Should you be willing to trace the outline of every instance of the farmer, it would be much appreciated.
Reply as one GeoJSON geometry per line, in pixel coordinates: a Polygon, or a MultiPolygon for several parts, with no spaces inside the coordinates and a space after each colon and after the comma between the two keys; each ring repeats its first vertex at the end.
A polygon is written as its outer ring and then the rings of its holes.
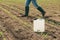
{"type": "Polygon", "coordinates": [[[38,7],[38,5],[36,1],[37,0],[26,0],[25,11],[25,15],[22,15],[22,17],[27,17],[29,12],[29,6],[31,2],[33,3],[34,7],[38,9],[41,13],[44,18],[45,12],[39,5],[38,7]]]}

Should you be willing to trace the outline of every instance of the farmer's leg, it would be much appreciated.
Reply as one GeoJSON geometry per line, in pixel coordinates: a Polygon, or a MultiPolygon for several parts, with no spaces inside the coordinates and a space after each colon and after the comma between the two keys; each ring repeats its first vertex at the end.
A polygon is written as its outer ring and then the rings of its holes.
{"type": "Polygon", "coordinates": [[[25,15],[21,16],[24,17],[28,16],[29,10],[29,5],[31,1],[32,0],[26,0],[25,9],[25,15]]]}
{"type": "Polygon", "coordinates": [[[38,6],[37,2],[35,1],[37,0],[32,0],[33,5],[40,11],[41,11],[43,17],[45,15],[45,11],[41,8],[43,7],[38,6]]]}
{"type": "Polygon", "coordinates": [[[33,5],[37,8],[39,7],[37,3],[36,4],[36,0],[32,0],[33,5]]]}
{"type": "Polygon", "coordinates": [[[27,7],[28,5],[28,8],[31,1],[32,0],[26,0],[25,7],[27,7]]]}

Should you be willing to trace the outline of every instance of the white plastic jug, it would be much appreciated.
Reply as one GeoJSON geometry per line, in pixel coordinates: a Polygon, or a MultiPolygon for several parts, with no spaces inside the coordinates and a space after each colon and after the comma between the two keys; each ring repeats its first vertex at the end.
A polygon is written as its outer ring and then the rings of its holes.
{"type": "Polygon", "coordinates": [[[45,19],[36,19],[38,20],[34,20],[33,23],[33,28],[34,32],[44,32],[45,30],[45,19]]]}

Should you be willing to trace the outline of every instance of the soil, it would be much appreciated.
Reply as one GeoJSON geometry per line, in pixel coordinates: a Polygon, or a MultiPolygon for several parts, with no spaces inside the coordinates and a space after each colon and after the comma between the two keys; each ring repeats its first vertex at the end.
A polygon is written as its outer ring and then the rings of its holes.
{"type": "MultiPolygon", "coordinates": [[[[51,9],[47,8],[49,9],[46,8],[46,12],[48,9],[48,13],[47,11],[46,16],[48,16],[48,18],[46,18],[46,29],[45,27],[46,31],[43,33],[35,33],[33,30],[33,20],[37,18],[40,18],[41,16],[42,15],[38,13],[41,13],[37,11],[33,12],[34,8],[29,9],[31,10],[31,14],[28,14],[31,16],[27,17],[21,17],[21,15],[24,15],[24,9],[23,11],[24,7],[23,5],[21,6],[13,4],[8,4],[10,5],[6,4],[0,3],[1,8],[0,9],[0,32],[4,33],[3,34],[2,36],[1,34],[0,40],[3,40],[5,38],[7,40],[59,40],[60,38],[60,13],[59,15],[60,11],[60,10],[56,11],[58,9],[55,10],[56,7],[53,8],[53,5],[51,9]],[[33,9],[33,10],[32,11],[32,9],[33,9]],[[54,10],[51,10],[52,9],[54,10]],[[50,11],[49,12],[49,10],[50,10],[50,11]],[[36,14],[35,15],[35,13],[36,13],[36,14]]],[[[36,10],[36,9],[35,8],[35,10],[36,10]]]]}

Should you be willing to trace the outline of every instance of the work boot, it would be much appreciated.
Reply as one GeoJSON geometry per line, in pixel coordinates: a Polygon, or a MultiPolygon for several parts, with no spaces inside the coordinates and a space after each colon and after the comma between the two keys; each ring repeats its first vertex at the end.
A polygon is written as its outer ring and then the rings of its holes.
{"type": "Polygon", "coordinates": [[[46,12],[40,7],[36,8],[41,12],[43,17],[44,17],[46,12]]]}
{"type": "Polygon", "coordinates": [[[26,6],[25,9],[25,15],[22,15],[22,17],[27,17],[29,12],[29,6],[26,6]]]}

